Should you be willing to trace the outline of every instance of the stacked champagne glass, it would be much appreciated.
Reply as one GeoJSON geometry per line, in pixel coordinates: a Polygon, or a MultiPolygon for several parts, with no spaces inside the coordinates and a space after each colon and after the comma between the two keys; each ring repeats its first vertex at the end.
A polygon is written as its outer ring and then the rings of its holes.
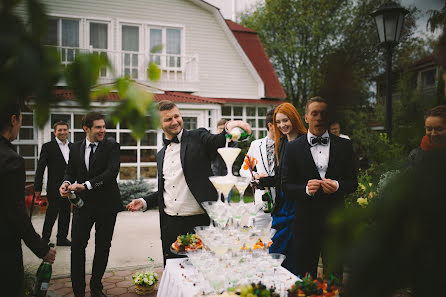
{"type": "Polygon", "coordinates": [[[197,279],[204,291],[209,290],[218,293],[228,288],[244,284],[262,281],[265,285],[284,290],[293,284],[288,278],[289,286],[282,282],[278,282],[280,270],[277,269],[286,257],[282,254],[269,254],[268,249],[268,244],[275,232],[271,227],[271,222],[265,227],[256,226],[255,217],[262,208],[262,204],[244,203],[243,194],[250,182],[250,178],[237,177],[232,174],[232,165],[242,149],[227,146],[218,149],[218,152],[222,157],[227,167],[227,176],[210,176],[210,180],[218,192],[218,200],[203,202],[202,205],[211,219],[211,225],[196,227],[194,231],[202,240],[206,248],[188,253],[188,257],[197,272],[197,279]],[[229,202],[228,196],[234,185],[240,194],[240,202],[229,202]],[[260,239],[264,247],[258,244],[260,239]],[[220,200],[223,194],[224,201],[220,200]]]}

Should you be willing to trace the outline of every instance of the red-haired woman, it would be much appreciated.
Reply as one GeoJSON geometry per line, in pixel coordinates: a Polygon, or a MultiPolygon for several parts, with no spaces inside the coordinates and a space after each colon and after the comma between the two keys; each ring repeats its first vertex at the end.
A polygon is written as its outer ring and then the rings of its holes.
{"type": "Polygon", "coordinates": [[[287,143],[306,133],[307,131],[296,108],[291,103],[283,103],[276,108],[273,117],[273,123],[275,147],[275,176],[269,177],[263,177],[258,180],[260,187],[276,187],[276,199],[274,208],[272,214],[273,221],[272,228],[278,230],[272,239],[273,244],[270,248],[270,252],[286,254],[286,258],[282,265],[292,272],[296,272],[295,262],[296,262],[293,245],[294,241],[292,240],[293,230],[292,232],[295,207],[295,202],[291,199],[284,197],[281,187],[281,162],[287,143]]]}

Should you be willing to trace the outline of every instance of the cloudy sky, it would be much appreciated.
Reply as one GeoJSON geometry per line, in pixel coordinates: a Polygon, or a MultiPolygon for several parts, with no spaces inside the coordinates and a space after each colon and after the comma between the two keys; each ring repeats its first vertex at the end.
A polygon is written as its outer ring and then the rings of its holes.
{"type": "MultiPolygon", "coordinates": [[[[408,7],[413,6],[417,7],[420,11],[420,18],[418,22],[418,34],[422,35],[426,34],[430,34],[426,29],[426,22],[429,16],[428,11],[433,9],[438,11],[444,4],[444,0],[402,0],[402,5],[407,8],[408,7]]],[[[247,10],[252,8],[258,2],[263,2],[263,0],[208,0],[206,1],[220,8],[221,12],[226,19],[232,19],[234,14],[233,11],[233,7],[235,6],[237,13],[243,12],[247,10]]]]}

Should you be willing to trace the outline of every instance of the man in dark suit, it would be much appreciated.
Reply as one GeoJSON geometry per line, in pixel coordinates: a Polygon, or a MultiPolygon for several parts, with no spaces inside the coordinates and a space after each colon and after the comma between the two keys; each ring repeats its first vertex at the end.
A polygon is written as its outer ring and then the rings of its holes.
{"type": "Polygon", "coordinates": [[[52,229],[58,215],[57,246],[70,246],[71,242],[67,238],[70,220],[70,204],[68,200],[60,196],[59,188],[63,180],[64,173],[69,159],[69,148],[71,145],[67,139],[69,132],[67,123],[61,121],[54,124],[54,132],[55,139],[44,144],[41,150],[36,172],[34,185],[35,197],[40,199],[42,188],[42,181],[45,168],[48,167],[47,196],[49,205],[46,211],[42,234],[42,238],[49,243],[51,237],[52,229]]]}
{"type": "Polygon", "coordinates": [[[288,143],[282,163],[284,167],[282,174],[285,194],[297,200],[296,208],[294,238],[297,244],[296,254],[297,258],[297,273],[303,278],[307,272],[316,277],[318,262],[321,252],[324,265],[324,273],[327,277],[331,274],[342,277],[342,264],[330,262],[330,250],[324,243],[326,236],[326,228],[327,218],[335,207],[342,206],[345,195],[354,192],[357,186],[356,170],[354,156],[351,141],[328,133],[328,101],[320,97],[314,97],[308,101],[306,108],[305,119],[309,126],[308,133],[289,143],[288,143]]]}
{"type": "MultiPolygon", "coordinates": [[[[217,148],[225,146],[225,130],[218,134],[212,134],[204,128],[189,131],[183,129],[183,121],[179,110],[173,102],[165,100],[160,102],[158,108],[160,116],[161,126],[165,134],[164,145],[157,155],[158,191],[146,197],[134,200],[126,207],[131,211],[145,209],[149,200],[158,199],[159,204],[161,235],[164,261],[177,256],[170,252],[170,247],[179,234],[193,233],[194,226],[209,225],[209,218],[200,204],[205,201],[217,200],[217,192],[208,178],[212,176],[211,161],[214,158],[217,148]]],[[[251,128],[247,123],[240,121],[230,121],[225,124],[227,132],[238,126],[251,133],[251,128]]]]}
{"type": "Polygon", "coordinates": [[[83,199],[84,205],[80,208],[74,208],[72,225],[71,268],[71,276],[74,295],[78,297],[85,297],[85,251],[90,235],[91,228],[95,225],[95,250],[90,287],[92,297],[106,296],[102,293],[102,278],[106,268],[117,215],[123,208],[119,190],[116,179],[120,166],[120,145],[110,138],[105,140],[105,125],[104,116],[96,112],[90,112],[84,118],[82,124],[86,135],[85,139],[72,144],[70,151],[69,162],[65,174],[64,181],[59,190],[62,197],[67,197],[72,190],[83,199]]]}
{"type": "Polygon", "coordinates": [[[20,129],[22,118],[20,105],[16,103],[8,104],[2,103],[0,110],[0,186],[1,190],[0,199],[0,203],[6,207],[4,212],[0,217],[0,235],[3,242],[0,246],[0,252],[3,256],[2,263],[2,268],[0,274],[0,285],[2,289],[2,296],[20,297],[24,296],[24,275],[23,260],[21,240],[23,239],[25,243],[37,257],[42,258],[48,262],[53,263],[55,259],[56,251],[48,246],[35,231],[30,219],[26,212],[24,203],[25,175],[24,159],[16,153],[15,149],[11,142],[16,139],[20,129]]]}

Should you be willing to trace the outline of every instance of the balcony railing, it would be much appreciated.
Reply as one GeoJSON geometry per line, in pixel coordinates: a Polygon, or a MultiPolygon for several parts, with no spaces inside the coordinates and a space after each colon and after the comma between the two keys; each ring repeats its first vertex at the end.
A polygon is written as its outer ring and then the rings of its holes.
{"type": "Polygon", "coordinates": [[[105,68],[100,70],[100,82],[106,83],[112,81],[117,77],[126,76],[137,81],[146,82],[163,90],[172,91],[198,91],[198,56],[191,56],[156,53],[147,53],[128,51],[116,51],[88,48],[64,47],[57,47],[61,58],[61,64],[65,66],[73,62],[78,53],[94,53],[107,56],[113,67],[115,74],[105,68]],[[150,62],[157,64],[161,71],[160,79],[157,83],[149,82],[147,71],[150,62]]]}

